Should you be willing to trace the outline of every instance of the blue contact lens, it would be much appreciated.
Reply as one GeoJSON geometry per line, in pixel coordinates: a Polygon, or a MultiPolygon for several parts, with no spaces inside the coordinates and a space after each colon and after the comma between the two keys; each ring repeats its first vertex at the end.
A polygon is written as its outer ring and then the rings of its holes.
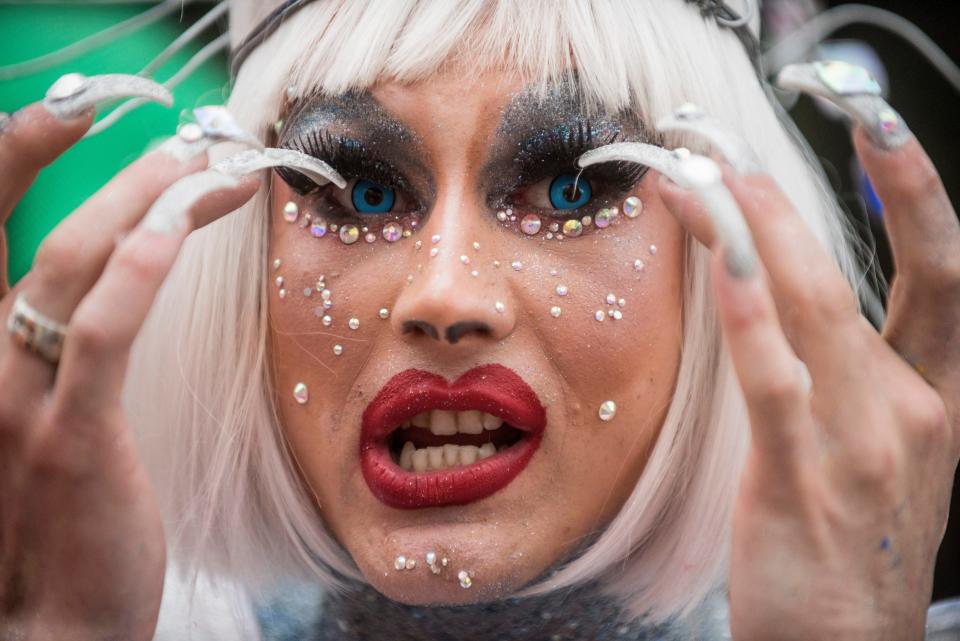
{"type": "Polygon", "coordinates": [[[358,213],[385,213],[391,210],[395,201],[395,190],[367,179],[359,179],[354,186],[352,192],[352,203],[358,213]]]}
{"type": "Polygon", "coordinates": [[[572,174],[561,174],[554,179],[550,185],[549,194],[551,205],[557,210],[575,209],[581,207],[590,201],[592,194],[592,189],[588,181],[582,178],[576,180],[576,176],[572,174]]]}

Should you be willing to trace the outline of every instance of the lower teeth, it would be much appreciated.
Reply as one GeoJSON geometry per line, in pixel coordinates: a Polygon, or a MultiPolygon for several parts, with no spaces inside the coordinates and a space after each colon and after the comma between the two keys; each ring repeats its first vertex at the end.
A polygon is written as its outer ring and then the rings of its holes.
{"type": "Polygon", "coordinates": [[[409,471],[422,472],[430,470],[439,470],[469,465],[494,455],[498,451],[494,443],[487,443],[482,446],[447,444],[436,447],[416,448],[412,442],[406,441],[401,451],[398,463],[402,469],[409,471]]]}

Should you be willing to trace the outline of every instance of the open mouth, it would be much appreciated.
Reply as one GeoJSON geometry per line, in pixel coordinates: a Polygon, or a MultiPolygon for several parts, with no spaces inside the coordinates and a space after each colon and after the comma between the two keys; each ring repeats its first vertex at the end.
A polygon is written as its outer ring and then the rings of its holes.
{"type": "Polygon", "coordinates": [[[476,410],[457,412],[436,409],[418,414],[392,433],[389,440],[391,458],[404,470],[419,473],[470,465],[493,456],[514,445],[524,437],[524,432],[504,422],[500,417],[476,410]]]}
{"type": "Polygon", "coordinates": [[[546,413],[534,391],[513,371],[501,365],[484,365],[470,370],[452,383],[435,374],[418,370],[408,370],[392,377],[370,403],[363,414],[359,454],[363,476],[374,495],[388,506],[408,509],[464,504],[489,496],[506,486],[524,469],[539,445],[546,425],[546,413]]]}

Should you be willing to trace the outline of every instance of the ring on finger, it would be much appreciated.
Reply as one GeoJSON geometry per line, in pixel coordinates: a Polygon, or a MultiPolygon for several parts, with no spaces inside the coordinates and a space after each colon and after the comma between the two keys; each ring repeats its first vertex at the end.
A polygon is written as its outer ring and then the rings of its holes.
{"type": "Polygon", "coordinates": [[[66,330],[66,326],[44,315],[28,304],[24,295],[20,293],[16,298],[7,321],[7,328],[15,344],[36,354],[53,365],[57,365],[61,356],[66,330]]]}

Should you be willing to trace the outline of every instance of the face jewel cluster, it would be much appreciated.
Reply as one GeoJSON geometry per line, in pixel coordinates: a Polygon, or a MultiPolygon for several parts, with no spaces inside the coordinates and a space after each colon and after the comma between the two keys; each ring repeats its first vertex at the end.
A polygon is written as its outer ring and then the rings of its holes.
{"type": "MultiPolygon", "coordinates": [[[[594,216],[584,216],[578,219],[569,219],[561,223],[550,218],[543,218],[537,214],[528,214],[519,219],[519,227],[522,233],[528,236],[536,236],[540,235],[547,240],[560,240],[579,237],[591,226],[604,229],[620,222],[622,217],[633,219],[638,217],[643,212],[643,203],[637,196],[631,196],[623,201],[621,208],[613,207],[600,209],[594,216]]],[[[517,222],[517,217],[511,209],[497,212],[497,219],[501,222],[517,222]]]]}
{"type": "Polygon", "coordinates": [[[384,224],[379,235],[375,233],[366,225],[359,226],[355,224],[338,225],[334,223],[329,224],[320,216],[313,217],[309,214],[301,211],[300,207],[296,202],[290,201],[284,205],[282,212],[283,219],[288,223],[295,224],[304,229],[309,228],[310,235],[316,238],[323,238],[328,236],[338,238],[342,244],[352,245],[358,242],[361,238],[368,244],[376,242],[380,238],[391,244],[411,236],[418,226],[419,222],[415,216],[403,221],[390,221],[384,224]]]}
{"type": "Polygon", "coordinates": [[[600,322],[604,321],[608,317],[614,320],[621,320],[623,316],[621,309],[626,306],[626,300],[623,298],[618,298],[614,293],[608,293],[605,298],[604,301],[608,307],[606,311],[599,309],[593,314],[596,321],[600,322]]]}
{"type": "MultiPolygon", "coordinates": [[[[439,556],[435,551],[429,551],[423,556],[427,567],[433,575],[438,575],[449,566],[450,562],[446,556],[439,556]]],[[[411,556],[401,554],[395,557],[393,566],[396,571],[407,571],[414,570],[418,565],[416,560],[411,556]]],[[[469,588],[472,584],[471,578],[472,573],[462,569],[458,574],[458,579],[462,588],[469,588]]]]}

